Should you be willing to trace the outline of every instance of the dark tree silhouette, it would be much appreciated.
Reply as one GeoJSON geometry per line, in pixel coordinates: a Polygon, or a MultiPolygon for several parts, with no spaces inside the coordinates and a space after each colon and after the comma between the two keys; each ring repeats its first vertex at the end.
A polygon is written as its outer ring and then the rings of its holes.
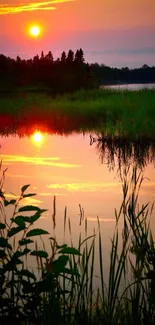
{"type": "Polygon", "coordinates": [[[84,63],[84,54],[82,49],[80,47],[80,50],[77,50],[75,54],[75,62],[78,63],[84,63]]]}
{"type": "Polygon", "coordinates": [[[74,60],[74,52],[71,50],[69,50],[66,61],[67,64],[72,64],[74,60]]]}
{"type": "Polygon", "coordinates": [[[66,54],[64,50],[61,55],[61,61],[64,65],[66,62],[66,54]]]}
{"type": "Polygon", "coordinates": [[[54,94],[68,92],[72,92],[83,88],[87,89],[97,87],[101,84],[133,83],[155,82],[155,67],[150,67],[145,63],[140,69],[129,69],[128,67],[124,67],[121,69],[108,67],[103,64],[100,65],[96,63],[92,64],[85,63],[84,54],[82,49],[78,49],[75,53],[70,49],[67,55],[64,50],[61,55],[61,56],[54,60],[51,50],[46,55],[42,50],[40,57],[37,55],[31,59],[25,60],[21,59],[18,55],[15,60],[0,54],[0,91],[13,90],[18,87],[26,87],[31,90],[34,86],[38,89],[47,89],[54,94]]]}

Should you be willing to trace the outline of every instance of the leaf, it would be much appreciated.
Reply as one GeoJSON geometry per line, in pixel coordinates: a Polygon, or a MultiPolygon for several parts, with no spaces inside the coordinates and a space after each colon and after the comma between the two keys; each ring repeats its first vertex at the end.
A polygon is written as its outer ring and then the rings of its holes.
{"type": "Polygon", "coordinates": [[[24,185],[21,189],[21,192],[24,193],[30,185],[31,184],[26,184],[28,185],[24,185]]]}
{"type": "Polygon", "coordinates": [[[12,237],[13,236],[19,232],[25,229],[25,227],[12,227],[14,228],[10,228],[12,229],[8,231],[8,237],[12,237]]]}
{"type": "Polygon", "coordinates": [[[62,254],[67,254],[76,255],[80,256],[81,254],[77,249],[70,247],[66,247],[62,249],[57,253],[62,254]]]}
{"type": "Polygon", "coordinates": [[[23,276],[25,276],[32,279],[36,280],[36,278],[34,274],[28,270],[24,269],[20,271],[20,275],[23,276]]]}
{"type": "Polygon", "coordinates": [[[20,227],[24,228],[25,227],[25,223],[22,216],[17,216],[17,217],[10,219],[20,227]]]}
{"type": "Polygon", "coordinates": [[[63,256],[58,256],[60,257],[56,260],[52,262],[52,269],[53,273],[57,274],[57,275],[61,273],[64,273],[65,267],[69,259],[70,258],[66,255],[61,255],[63,256]]]}
{"type": "Polygon", "coordinates": [[[36,251],[32,251],[30,255],[37,256],[44,258],[47,258],[48,257],[48,253],[44,251],[40,250],[34,250],[36,251]]]}
{"type": "Polygon", "coordinates": [[[41,214],[42,213],[38,212],[36,214],[30,217],[30,223],[32,223],[36,221],[40,218],[41,214]]]}
{"type": "Polygon", "coordinates": [[[12,246],[9,244],[7,239],[3,237],[0,237],[0,247],[6,247],[12,249],[12,246]]]}
{"type": "Polygon", "coordinates": [[[4,203],[5,208],[8,204],[9,206],[9,201],[5,199],[4,202],[4,203]]]}
{"type": "Polygon", "coordinates": [[[31,217],[27,216],[22,216],[23,220],[26,222],[31,223],[31,217]]]}
{"type": "Polygon", "coordinates": [[[31,224],[38,220],[40,218],[42,211],[45,212],[43,211],[48,211],[46,210],[39,210],[41,211],[37,211],[33,216],[21,216],[23,220],[24,221],[31,224]]]}
{"type": "Polygon", "coordinates": [[[40,208],[35,206],[29,205],[26,206],[20,207],[18,210],[18,212],[35,211],[40,211],[40,208]]]}
{"type": "Polygon", "coordinates": [[[0,246],[2,247],[6,247],[7,243],[8,243],[6,238],[2,237],[0,237],[0,246]]]}
{"type": "Polygon", "coordinates": [[[17,200],[14,199],[10,200],[10,203],[8,203],[13,205],[17,202],[15,201],[17,200]]]}
{"type": "Polygon", "coordinates": [[[31,230],[26,234],[26,237],[37,236],[45,234],[49,234],[46,230],[38,229],[39,228],[31,230]]]}
{"type": "Polygon", "coordinates": [[[24,193],[23,198],[31,197],[36,195],[36,193],[30,193],[29,194],[25,194],[24,193]]]}
{"type": "Polygon", "coordinates": [[[34,241],[30,239],[22,239],[24,240],[19,240],[19,242],[18,242],[20,246],[25,245],[32,243],[34,243],[34,241]]]}
{"type": "Polygon", "coordinates": [[[67,246],[67,244],[62,244],[64,245],[56,245],[57,250],[58,249],[62,248],[66,248],[67,246]]]}
{"type": "Polygon", "coordinates": [[[0,229],[5,229],[6,227],[7,226],[3,223],[0,223],[0,229]]]}
{"type": "Polygon", "coordinates": [[[16,202],[17,201],[13,199],[9,201],[5,199],[4,201],[4,205],[5,207],[9,205],[14,205],[16,202]]]}
{"type": "Polygon", "coordinates": [[[4,250],[0,249],[0,259],[2,259],[6,257],[7,255],[4,250]]]}
{"type": "Polygon", "coordinates": [[[33,285],[30,281],[22,280],[23,290],[22,289],[23,293],[29,293],[34,291],[34,289],[33,285]]]}
{"type": "Polygon", "coordinates": [[[14,270],[15,268],[16,270],[16,265],[24,264],[23,263],[19,258],[15,258],[11,257],[13,258],[6,264],[5,264],[4,268],[5,272],[14,270]]]}
{"type": "Polygon", "coordinates": [[[65,266],[63,273],[70,274],[71,275],[80,276],[79,272],[77,268],[71,269],[70,269],[66,267],[65,266]]]}
{"type": "Polygon", "coordinates": [[[14,259],[15,259],[24,255],[27,255],[31,250],[27,248],[26,248],[22,251],[16,251],[12,257],[14,259]]]}
{"type": "Polygon", "coordinates": [[[48,239],[55,241],[57,240],[53,237],[51,237],[48,239]]]}
{"type": "Polygon", "coordinates": [[[56,287],[56,282],[54,278],[52,271],[51,273],[49,273],[45,279],[40,281],[36,283],[36,289],[37,293],[47,292],[52,291],[50,292],[54,292],[54,290],[56,287]]]}

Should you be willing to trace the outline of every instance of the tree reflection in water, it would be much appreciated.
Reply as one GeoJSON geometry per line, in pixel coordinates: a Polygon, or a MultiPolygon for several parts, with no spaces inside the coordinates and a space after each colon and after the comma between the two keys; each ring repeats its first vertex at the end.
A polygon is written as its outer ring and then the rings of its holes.
{"type": "Polygon", "coordinates": [[[147,166],[148,163],[151,163],[155,165],[155,141],[147,140],[139,138],[130,141],[130,139],[117,136],[108,136],[101,133],[95,133],[95,135],[90,135],[90,145],[96,145],[96,149],[98,153],[101,163],[105,163],[108,164],[109,171],[115,167],[121,168],[123,166],[129,166],[132,164],[136,164],[138,168],[142,169],[147,166]]]}

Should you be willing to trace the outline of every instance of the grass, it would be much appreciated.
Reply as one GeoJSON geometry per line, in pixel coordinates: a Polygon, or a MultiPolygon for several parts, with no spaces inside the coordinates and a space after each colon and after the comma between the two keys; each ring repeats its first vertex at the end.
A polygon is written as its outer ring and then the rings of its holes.
{"type": "MultiPolygon", "coordinates": [[[[3,191],[4,172],[1,181],[1,199],[0,248],[0,323],[3,324],[15,322],[17,324],[78,324],[103,324],[107,325],[128,324],[141,325],[146,324],[151,325],[155,324],[155,245],[149,225],[149,219],[152,212],[152,207],[147,206],[138,207],[138,196],[143,177],[136,167],[132,170],[129,166],[120,175],[122,183],[123,195],[122,204],[119,211],[115,211],[116,223],[114,234],[111,243],[111,250],[109,258],[109,271],[108,284],[105,279],[103,247],[104,241],[101,231],[99,219],[97,223],[97,229],[88,238],[87,229],[87,220],[83,221],[82,208],[80,219],[84,227],[85,237],[80,234],[77,247],[75,249],[71,228],[71,222],[67,218],[66,209],[64,213],[64,240],[68,228],[70,236],[70,244],[58,243],[55,236],[51,236],[48,232],[35,227],[35,223],[41,216],[44,211],[35,206],[21,206],[21,202],[25,203],[23,199],[36,194],[27,192],[29,185],[22,186],[20,198],[8,202],[3,191]],[[95,265],[96,257],[99,261],[99,287],[95,288],[95,265]],[[30,257],[36,260],[36,269],[28,268],[28,261],[30,257]],[[119,222],[123,218],[124,223],[122,239],[119,234],[119,222]],[[12,207],[12,216],[9,223],[7,217],[7,207],[12,207]],[[44,239],[49,241],[51,249],[47,252],[44,239]]],[[[54,197],[53,208],[53,230],[55,229],[56,223],[55,217],[56,213],[56,203],[54,197]]]]}
{"type": "Polygon", "coordinates": [[[123,137],[138,138],[136,137],[146,138],[146,133],[148,138],[155,139],[155,90],[126,91],[108,90],[97,89],[99,90],[86,91],[82,90],[72,94],[68,94],[61,96],[57,96],[53,97],[49,94],[37,93],[19,93],[2,96],[0,96],[0,111],[1,117],[0,128],[3,129],[8,123],[8,127],[13,127],[17,130],[20,125],[44,124],[50,132],[56,131],[60,132],[88,130],[99,130],[109,135],[119,135],[123,137]],[[7,123],[6,115],[9,118],[7,123]]]}

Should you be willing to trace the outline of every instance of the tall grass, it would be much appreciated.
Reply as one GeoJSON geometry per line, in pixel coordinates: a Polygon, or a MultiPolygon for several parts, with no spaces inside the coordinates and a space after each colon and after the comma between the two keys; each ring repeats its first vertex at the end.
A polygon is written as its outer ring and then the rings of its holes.
{"type": "Polygon", "coordinates": [[[135,137],[143,137],[154,138],[155,136],[155,90],[126,91],[108,90],[103,90],[99,90],[83,91],[79,91],[73,94],[53,97],[45,94],[18,94],[7,96],[0,96],[0,114],[9,116],[9,127],[14,126],[17,130],[19,126],[32,124],[46,124],[52,133],[54,130],[67,131],[75,130],[77,131],[91,129],[98,129],[106,131],[107,134],[135,137]]]}
{"type": "MultiPolygon", "coordinates": [[[[123,195],[122,204],[119,211],[115,211],[116,222],[114,234],[111,243],[111,249],[109,259],[109,268],[108,281],[105,280],[105,260],[103,252],[104,239],[102,235],[99,218],[97,222],[97,229],[88,237],[87,220],[83,220],[83,212],[81,208],[80,222],[84,228],[84,238],[80,232],[77,248],[74,244],[70,221],[67,217],[66,208],[64,214],[64,241],[68,227],[70,238],[70,244],[58,243],[55,235],[51,236],[48,232],[42,229],[35,228],[35,223],[45,211],[35,206],[21,206],[21,202],[27,197],[35,195],[34,193],[27,193],[28,185],[22,186],[20,198],[13,200],[7,201],[3,192],[3,178],[1,184],[1,196],[0,251],[0,324],[16,322],[16,324],[103,324],[146,324],[153,325],[155,321],[155,249],[153,237],[150,228],[149,220],[153,209],[146,205],[139,208],[138,203],[139,190],[143,181],[143,175],[135,166],[132,171],[128,166],[120,175],[122,182],[123,195]],[[94,286],[96,273],[95,264],[97,258],[99,262],[99,287],[94,286]],[[28,268],[28,261],[29,257],[36,259],[36,268],[28,268]],[[6,216],[7,206],[12,207],[12,215],[9,223],[6,216]],[[51,249],[47,252],[44,237],[48,237],[51,249]],[[123,218],[124,224],[121,238],[120,234],[120,222],[123,218]]],[[[54,197],[53,208],[53,230],[56,225],[56,203],[54,197]]]]}

